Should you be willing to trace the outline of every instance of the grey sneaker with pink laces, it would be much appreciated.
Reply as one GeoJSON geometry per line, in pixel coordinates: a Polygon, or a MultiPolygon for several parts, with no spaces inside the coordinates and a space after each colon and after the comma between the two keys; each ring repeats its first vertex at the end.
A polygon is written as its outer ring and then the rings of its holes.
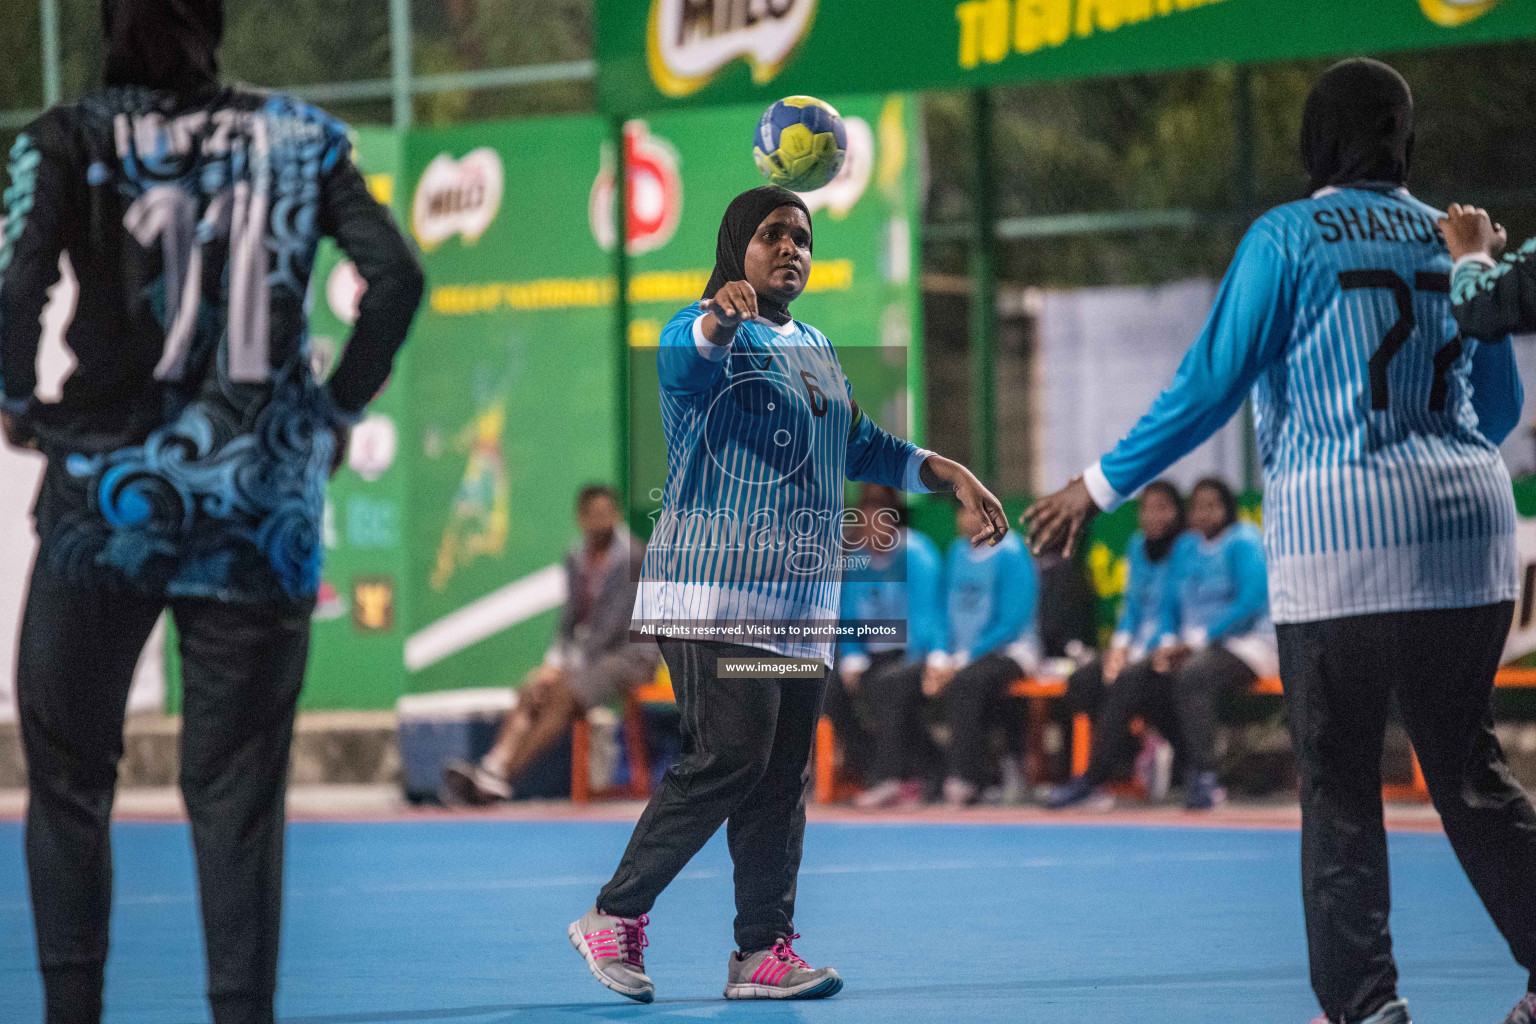
{"type": "Polygon", "coordinates": [[[1527,993],[1522,999],[1511,1011],[1503,1024],[1536,1024],[1536,993],[1527,993]]]}
{"type": "Polygon", "coordinates": [[[780,938],[772,948],[743,956],[739,951],[731,954],[728,965],[728,981],[723,994],[728,999],[816,999],[829,997],[841,990],[843,983],[837,971],[830,967],[814,969],[792,949],[791,942],[801,937],[797,934],[786,938],[780,938]]]}
{"type": "MultiPolygon", "coordinates": [[[[1356,1024],[1414,1024],[1409,1016],[1407,1000],[1398,999],[1389,1002],[1372,1015],[1356,1024]]],[[[1315,1019],[1311,1024],[1332,1024],[1326,1016],[1322,1016],[1315,1019]]]]}
{"type": "Polygon", "coordinates": [[[631,999],[644,1003],[653,1002],[655,989],[653,982],[644,972],[643,950],[648,943],[644,929],[649,924],[648,917],[626,918],[604,914],[594,906],[581,919],[569,925],[568,936],[574,948],[581,954],[593,976],[604,986],[631,999]]]}

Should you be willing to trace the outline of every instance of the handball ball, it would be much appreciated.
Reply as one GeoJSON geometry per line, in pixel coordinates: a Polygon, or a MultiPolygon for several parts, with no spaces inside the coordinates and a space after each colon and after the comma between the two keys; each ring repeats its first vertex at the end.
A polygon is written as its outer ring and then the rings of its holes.
{"type": "Polygon", "coordinates": [[[810,96],[790,96],[773,103],[761,117],[755,134],[754,157],[759,168],[772,184],[798,192],[814,191],[828,184],[842,168],[846,157],[847,133],[841,117],[830,104],[810,96]]]}

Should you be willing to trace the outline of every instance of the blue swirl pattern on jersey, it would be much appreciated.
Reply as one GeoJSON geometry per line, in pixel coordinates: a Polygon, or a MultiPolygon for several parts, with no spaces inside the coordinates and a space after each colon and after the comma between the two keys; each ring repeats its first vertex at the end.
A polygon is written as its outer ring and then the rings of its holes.
{"type": "MultiPolygon", "coordinates": [[[[64,453],[64,506],[43,536],[43,558],[66,576],[128,586],[146,593],[260,603],[308,601],[318,592],[325,485],[336,442],[337,409],[310,369],[305,302],[317,250],[322,177],[350,154],[344,124],[287,96],[229,92],[241,104],[168,119],[155,113],[153,92],[108,89],[83,103],[115,125],[119,162],[104,173],[129,208],[155,189],[178,189],[187,199],[168,194],[152,197],[196,212],[195,242],[205,261],[184,364],[192,369],[183,377],[167,377],[164,421],[141,443],[95,453],[64,453]],[[240,318],[259,358],[257,380],[230,372],[240,318]],[[252,268],[246,308],[239,308],[235,276],[243,254],[252,268]],[[240,210],[254,220],[240,235],[240,210]]],[[[139,297],[171,336],[185,285],[168,270],[143,288],[139,297]]],[[[93,163],[90,174],[100,180],[104,171],[93,163]]]]}

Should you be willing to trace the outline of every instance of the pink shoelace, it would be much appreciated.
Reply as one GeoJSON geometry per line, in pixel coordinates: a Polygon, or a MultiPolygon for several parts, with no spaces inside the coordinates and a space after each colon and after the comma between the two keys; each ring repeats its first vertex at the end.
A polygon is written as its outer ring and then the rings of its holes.
{"type": "Polygon", "coordinates": [[[793,940],[799,939],[801,935],[797,933],[787,938],[779,938],[772,949],[773,954],[780,960],[801,968],[810,969],[810,965],[794,951],[791,944],[793,940]]]}

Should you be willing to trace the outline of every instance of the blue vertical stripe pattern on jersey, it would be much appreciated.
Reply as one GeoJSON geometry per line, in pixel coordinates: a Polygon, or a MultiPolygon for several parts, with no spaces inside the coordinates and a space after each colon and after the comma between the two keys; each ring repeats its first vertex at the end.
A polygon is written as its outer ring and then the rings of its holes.
{"type": "Polygon", "coordinates": [[[1225,422],[1251,390],[1264,485],[1265,536],[1275,621],[1302,621],[1373,612],[1474,606],[1515,597],[1514,509],[1509,476],[1496,448],[1523,399],[1508,346],[1461,336],[1450,313],[1450,257],[1435,225],[1439,213],[1401,190],[1330,189],[1267,213],[1250,229],[1223,284],[1209,321],[1170,386],[1126,438],[1098,464],[1104,480],[1119,494],[1133,493],[1225,422]]]}
{"type": "MultiPolygon", "coordinates": [[[[839,565],[844,478],[906,487],[909,463],[920,450],[855,413],[851,387],[828,340],[814,328],[794,320],[780,328],[763,320],[742,324],[728,349],[700,352],[694,325],[705,312],[695,303],[674,316],[663,331],[658,356],[662,421],[668,448],[668,470],[661,513],[647,551],[634,613],[635,625],[670,623],[696,628],[748,620],[779,623],[836,621],[841,572],[839,565]]],[[[718,636],[787,655],[831,660],[831,640],[795,641],[718,636]]]]}

